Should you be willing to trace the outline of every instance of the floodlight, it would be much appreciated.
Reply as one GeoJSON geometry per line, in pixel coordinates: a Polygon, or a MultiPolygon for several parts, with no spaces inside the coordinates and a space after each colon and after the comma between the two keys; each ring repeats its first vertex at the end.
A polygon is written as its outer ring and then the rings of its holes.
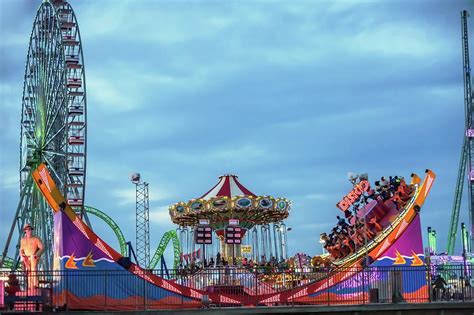
{"type": "Polygon", "coordinates": [[[140,177],[140,173],[133,173],[130,175],[130,179],[132,183],[136,184],[140,183],[141,178],[140,177]]]}

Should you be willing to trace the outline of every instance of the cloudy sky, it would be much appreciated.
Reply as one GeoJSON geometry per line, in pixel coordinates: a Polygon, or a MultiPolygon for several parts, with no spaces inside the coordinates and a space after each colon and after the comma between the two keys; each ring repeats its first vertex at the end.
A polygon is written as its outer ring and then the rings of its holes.
{"type": "MultiPolygon", "coordinates": [[[[254,193],[286,197],[293,201],[293,211],[286,223],[293,228],[289,235],[290,252],[320,253],[319,234],[329,230],[340,212],[334,204],[351,189],[346,172],[368,172],[372,181],[384,175],[422,174],[427,167],[439,175],[422,212],[422,227],[432,226],[440,234],[438,248],[445,248],[464,127],[460,9],[474,10],[473,1],[150,1],[72,1],[80,26],[86,66],[88,113],[88,158],[86,203],[107,212],[121,227],[127,239],[134,239],[134,187],[129,180],[129,174],[138,170],[150,185],[152,252],[165,231],[173,228],[167,212],[168,205],[202,195],[215,184],[219,175],[233,172],[254,193]]],[[[0,245],[4,242],[19,198],[18,182],[20,117],[24,68],[30,32],[39,0],[1,0],[0,9],[0,245]]],[[[96,222],[94,227],[113,245],[117,243],[104,223],[96,222]]],[[[467,205],[464,201],[460,221],[468,221],[467,205]]],[[[471,35],[474,28],[471,17],[471,35]]]]}

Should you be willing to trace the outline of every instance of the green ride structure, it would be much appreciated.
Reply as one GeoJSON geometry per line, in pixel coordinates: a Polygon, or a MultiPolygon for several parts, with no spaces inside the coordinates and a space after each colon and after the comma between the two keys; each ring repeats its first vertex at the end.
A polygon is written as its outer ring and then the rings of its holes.
{"type": "MultiPolygon", "coordinates": [[[[152,259],[146,269],[154,269],[157,265],[161,258],[163,260],[163,256],[167,247],[171,242],[173,246],[173,268],[176,269],[178,268],[180,262],[181,250],[181,246],[177,234],[176,230],[172,230],[165,232],[160,241],[157,249],[154,254],[152,259]]],[[[116,222],[108,215],[104,212],[96,208],[89,206],[85,206],[85,211],[90,215],[92,215],[104,221],[113,231],[117,238],[120,248],[120,252],[123,256],[127,256],[128,253],[127,248],[127,242],[120,228],[116,222]]]]}
{"type": "Polygon", "coordinates": [[[178,269],[180,262],[180,257],[182,252],[181,247],[177,233],[175,230],[171,230],[164,233],[159,244],[157,249],[150,262],[148,269],[154,269],[158,263],[160,259],[162,259],[166,248],[171,240],[173,247],[174,256],[173,263],[174,269],[178,269]]]}
{"type": "Polygon", "coordinates": [[[465,9],[461,13],[462,46],[463,66],[464,96],[465,122],[465,132],[462,145],[458,172],[454,199],[448,235],[447,246],[446,251],[448,255],[453,255],[455,250],[456,238],[459,228],[459,217],[464,186],[464,182],[467,174],[468,201],[469,223],[467,233],[467,242],[463,242],[463,251],[471,254],[474,250],[474,157],[474,101],[471,85],[472,85],[470,73],[471,72],[469,56],[468,29],[468,20],[469,14],[465,9]]]}
{"type": "Polygon", "coordinates": [[[127,253],[127,247],[125,238],[121,230],[114,220],[104,212],[99,210],[99,209],[89,206],[85,206],[85,211],[89,214],[93,215],[99,218],[105,222],[113,231],[116,236],[119,243],[120,249],[120,253],[125,256],[127,253]]]}

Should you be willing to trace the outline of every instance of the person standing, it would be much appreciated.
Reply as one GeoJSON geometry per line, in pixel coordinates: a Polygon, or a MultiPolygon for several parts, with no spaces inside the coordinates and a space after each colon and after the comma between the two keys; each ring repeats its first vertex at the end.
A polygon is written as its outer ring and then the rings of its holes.
{"type": "Polygon", "coordinates": [[[433,294],[434,300],[438,300],[439,298],[439,294],[441,291],[441,299],[445,299],[446,297],[446,290],[447,284],[444,278],[439,274],[438,274],[435,279],[432,286],[433,288],[433,294]]]}
{"type": "Polygon", "coordinates": [[[21,239],[20,246],[20,253],[22,260],[24,269],[26,273],[28,280],[28,288],[36,288],[38,285],[38,278],[36,274],[39,261],[44,251],[44,247],[43,243],[40,238],[32,234],[33,228],[30,224],[26,224],[23,229],[25,236],[21,239]]]}

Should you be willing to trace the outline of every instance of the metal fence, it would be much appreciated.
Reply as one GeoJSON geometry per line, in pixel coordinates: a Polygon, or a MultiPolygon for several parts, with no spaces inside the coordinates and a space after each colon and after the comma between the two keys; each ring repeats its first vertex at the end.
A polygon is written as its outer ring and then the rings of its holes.
{"type": "MultiPolygon", "coordinates": [[[[112,310],[131,309],[139,310],[151,309],[215,307],[238,306],[309,305],[369,304],[374,303],[415,303],[444,300],[449,301],[474,301],[474,291],[471,280],[471,266],[431,266],[415,267],[380,267],[333,269],[275,270],[264,268],[223,267],[219,268],[167,270],[172,284],[178,284],[200,293],[198,297],[187,297],[177,293],[170,294],[170,288],[155,286],[126,270],[87,270],[41,271],[34,274],[27,274],[23,271],[9,272],[0,272],[0,279],[5,285],[5,296],[3,310],[32,310],[45,308],[112,310]],[[438,279],[438,275],[442,277],[443,281],[438,279]],[[223,296],[227,299],[217,298],[223,296]]],[[[153,274],[160,276],[167,274],[161,270],[144,271],[140,276],[147,277],[153,274]]]]}

